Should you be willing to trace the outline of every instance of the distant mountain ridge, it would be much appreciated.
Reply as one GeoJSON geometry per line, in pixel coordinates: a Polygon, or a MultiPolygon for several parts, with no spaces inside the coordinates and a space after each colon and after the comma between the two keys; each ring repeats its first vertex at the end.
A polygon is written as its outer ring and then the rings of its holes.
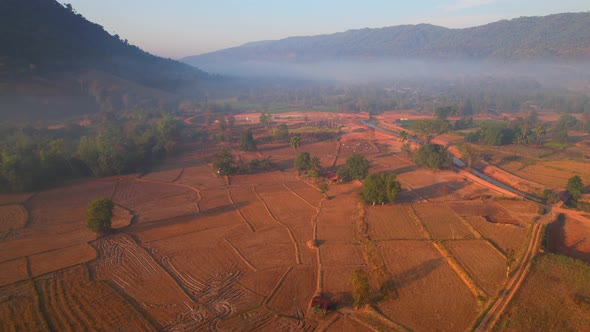
{"type": "Polygon", "coordinates": [[[101,25],[90,22],[68,5],[63,5],[54,0],[1,0],[0,5],[0,118],[30,113],[32,117],[49,117],[87,113],[101,109],[112,110],[140,105],[152,107],[165,99],[171,100],[176,93],[212,78],[209,74],[180,62],[152,55],[105,31],[101,25]]]}
{"type": "Polygon", "coordinates": [[[460,29],[451,29],[428,24],[404,25],[373,29],[368,28],[325,35],[294,37],[273,41],[256,42],[201,55],[187,57],[181,60],[192,65],[216,61],[238,62],[253,61],[296,62],[306,62],[340,60],[370,60],[415,59],[450,61],[457,60],[550,60],[590,60],[590,12],[556,14],[540,17],[524,17],[496,22],[480,26],[460,29]]]}

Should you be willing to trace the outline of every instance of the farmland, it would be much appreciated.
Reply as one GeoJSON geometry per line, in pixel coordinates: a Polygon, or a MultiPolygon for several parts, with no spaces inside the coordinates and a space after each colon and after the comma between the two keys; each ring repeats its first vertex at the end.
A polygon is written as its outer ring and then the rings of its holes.
{"type": "MultiPolygon", "coordinates": [[[[322,166],[342,165],[353,152],[367,156],[371,172],[396,171],[403,188],[397,204],[365,207],[356,198],[361,182],[331,183],[324,194],[313,180],[296,174],[292,166],[296,153],[288,144],[260,143],[257,152],[234,151],[236,160],[270,157],[279,167],[262,173],[221,176],[207,164],[222,146],[208,143],[200,149],[185,149],[149,173],[73,181],[57,188],[26,195],[0,196],[0,269],[0,312],[3,330],[67,330],[106,329],[114,324],[128,330],[258,330],[262,331],[363,330],[403,327],[417,331],[452,331],[470,329],[506,284],[507,253],[514,249],[518,266],[538,210],[534,203],[507,199],[493,189],[472,181],[452,169],[434,172],[417,167],[401,150],[398,140],[383,134],[359,130],[359,124],[349,115],[309,113],[309,122],[330,120],[341,127],[340,141],[304,141],[299,150],[319,156],[322,166]],[[391,280],[396,295],[378,301],[375,309],[352,310],[351,275],[356,268],[367,272],[373,290],[385,280],[391,280]],[[112,234],[97,236],[85,228],[87,203],[98,197],[110,197],[115,204],[112,234]],[[332,305],[325,316],[309,308],[314,295],[323,295],[332,305]]],[[[302,118],[283,114],[277,121],[296,127],[302,118]]],[[[565,231],[570,246],[575,244],[574,231],[565,231]]],[[[264,129],[258,129],[257,135],[265,135],[264,129]]]]}

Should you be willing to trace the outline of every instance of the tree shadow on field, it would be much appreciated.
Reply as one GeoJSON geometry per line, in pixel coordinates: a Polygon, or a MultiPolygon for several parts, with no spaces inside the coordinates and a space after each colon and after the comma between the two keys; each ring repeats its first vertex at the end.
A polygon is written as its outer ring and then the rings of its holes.
{"type": "Polygon", "coordinates": [[[405,173],[409,173],[418,170],[420,167],[417,165],[409,165],[397,169],[392,172],[398,175],[400,175],[405,173]]]}
{"type": "Polygon", "coordinates": [[[330,301],[329,310],[337,310],[344,307],[348,307],[352,306],[354,301],[353,299],[352,292],[339,292],[335,293],[327,293],[321,294],[324,296],[330,301]]]}
{"type": "Polygon", "coordinates": [[[430,199],[447,196],[452,194],[465,187],[468,185],[468,181],[447,181],[443,182],[437,183],[434,184],[414,189],[420,196],[426,199],[430,199]]]}
{"type": "Polygon", "coordinates": [[[441,257],[439,258],[431,259],[422,263],[419,265],[394,276],[392,279],[394,281],[396,289],[400,289],[416,281],[423,279],[431,273],[436,269],[443,264],[444,259],[441,257]]]}
{"type": "Polygon", "coordinates": [[[290,148],[290,144],[286,143],[283,144],[273,144],[269,146],[270,145],[262,145],[262,146],[258,148],[258,152],[262,152],[260,153],[283,149],[290,148]]]}
{"type": "MultiPolygon", "coordinates": [[[[203,216],[213,216],[231,212],[249,205],[247,202],[236,202],[235,205],[230,204],[214,208],[198,213],[193,213],[164,219],[142,222],[135,222],[128,226],[116,230],[115,233],[125,233],[129,231],[138,232],[145,231],[157,228],[174,225],[186,224],[198,221],[199,218],[203,216]]],[[[236,214],[236,223],[242,222],[240,218],[236,214]]],[[[135,218],[140,215],[142,214],[140,213],[133,217],[135,218]]]]}
{"type": "Polygon", "coordinates": [[[590,252],[586,252],[578,250],[578,246],[582,245],[589,240],[585,237],[580,236],[576,242],[566,245],[567,242],[565,226],[566,228],[566,218],[561,213],[554,222],[550,224],[547,230],[546,241],[545,245],[548,251],[559,254],[563,254],[583,261],[590,262],[590,252]]]}

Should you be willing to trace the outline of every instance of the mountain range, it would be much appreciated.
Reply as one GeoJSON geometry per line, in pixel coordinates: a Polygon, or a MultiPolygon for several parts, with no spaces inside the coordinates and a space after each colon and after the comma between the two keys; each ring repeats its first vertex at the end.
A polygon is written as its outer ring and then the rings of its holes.
{"type": "Polygon", "coordinates": [[[524,17],[496,22],[480,26],[460,29],[452,29],[428,24],[404,25],[372,29],[368,28],[324,35],[292,37],[274,41],[259,41],[200,55],[185,57],[182,61],[192,65],[208,64],[212,62],[246,62],[265,61],[299,63],[339,60],[369,60],[414,59],[447,61],[468,60],[517,61],[528,60],[557,61],[566,60],[590,60],[590,12],[557,14],[541,17],[524,17]]]}

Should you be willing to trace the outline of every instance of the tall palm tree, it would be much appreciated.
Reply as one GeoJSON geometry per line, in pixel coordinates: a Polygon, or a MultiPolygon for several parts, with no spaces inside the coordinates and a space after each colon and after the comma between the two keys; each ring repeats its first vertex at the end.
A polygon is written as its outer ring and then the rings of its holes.
{"type": "Polygon", "coordinates": [[[409,137],[409,135],[407,131],[404,130],[400,132],[399,136],[399,140],[400,142],[404,142],[408,141],[409,137]]]}
{"type": "Polygon", "coordinates": [[[290,146],[295,150],[301,146],[301,137],[297,135],[298,136],[295,136],[291,137],[290,142],[290,146]]]}

